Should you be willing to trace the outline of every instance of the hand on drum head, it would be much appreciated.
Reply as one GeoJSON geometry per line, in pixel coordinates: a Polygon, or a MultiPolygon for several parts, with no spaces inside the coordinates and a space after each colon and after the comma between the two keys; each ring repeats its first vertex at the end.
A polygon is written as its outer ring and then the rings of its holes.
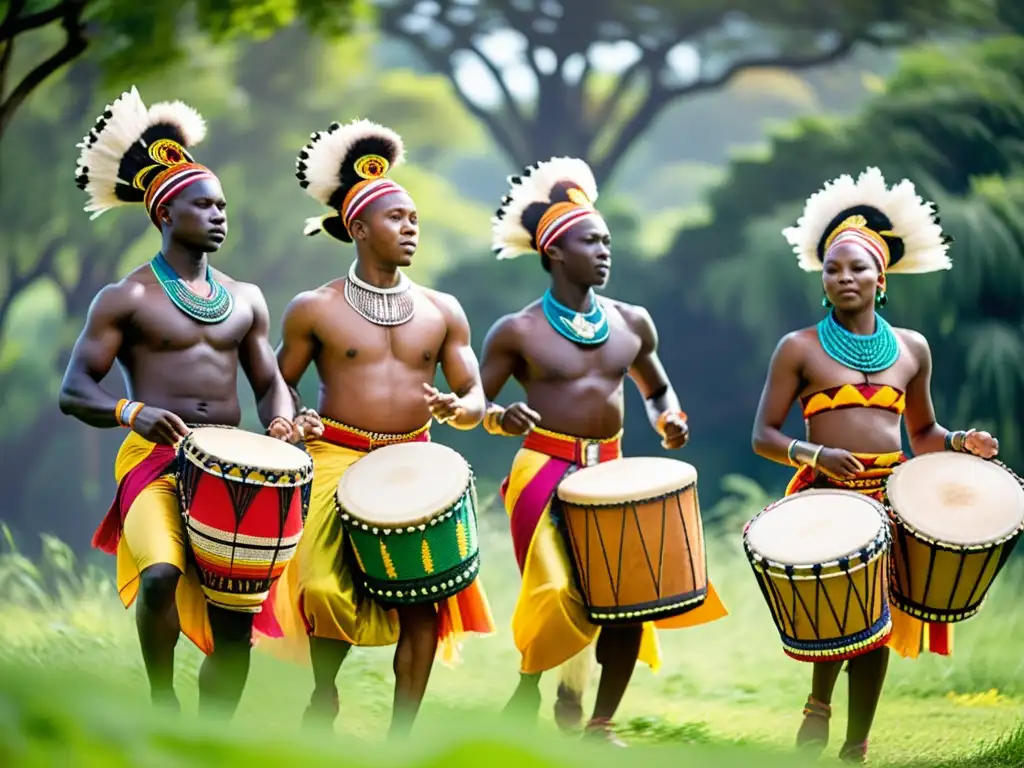
{"type": "Polygon", "coordinates": [[[682,448],[687,442],[689,438],[689,433],[687,421],[678,414],[670,414],[664,418],[663,426],[664,433],[662,443],[663,448],[670,450],[682,448]]]}
{"type": "Polygon", "coordinates": [[[965,451],[986,459],[990,459],[996,456],[999,450],[999,445],[998,440],[989,433],[984,431],[978,432],[972,430],[968,432],[964,439],[963,447],[965,451]]]}
{"type": "Polygon", "coordinates": [[[433,418],[443,424],[457,417],[462,411],[461,399],[455,393],[442,393],[431,385],[424,383],[424,398],[427,403],[433,418]]]}
{"type": "Polygon", "coordinates": [[[863,464],[851,453],[845,450],[834,448],[823,448],[818,457],[817,468],[827,475],[835,478],[850,479],[865,471],[863,464]]]}
{"type": "Polygon", "coordinates": [[[540,415],[531,409],[523,402],[516,402],[507,408],[502,415],[500,424],[502,429],[510,435],[517,436],[526,434],[534,428],[541,420],[540,415]]]}
{"type": "Polygon", "coordinates": [[[143,406],[135,418],[132,429],[146,439],[158,444],[174,446],[179,440],[187,435],[190,430],[180,418],[172,412],[152,406],[143,406]]]}

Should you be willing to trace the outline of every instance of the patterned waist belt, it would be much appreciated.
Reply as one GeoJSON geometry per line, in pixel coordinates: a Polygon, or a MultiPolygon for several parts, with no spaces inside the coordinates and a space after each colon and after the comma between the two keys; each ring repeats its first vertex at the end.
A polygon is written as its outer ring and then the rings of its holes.
{"type": "Polygon", "coordinates": [[[601,439],[581,438],[535,428],[525,437],[522,448],[531,450],[584,467],[591,466],[616,459],[621,456],[621,432],[610,438],[601,439]]]}
{"type": "Polygon", "coordinates": [[[322,417],[324,432],[320,439],[338,446],[360,451],[367,452],[390,445],[413,442],[430,442],[430,437],[429,431],[430,423],[411,433],[395,434],[370,432],[353,427],[322,417]]]}

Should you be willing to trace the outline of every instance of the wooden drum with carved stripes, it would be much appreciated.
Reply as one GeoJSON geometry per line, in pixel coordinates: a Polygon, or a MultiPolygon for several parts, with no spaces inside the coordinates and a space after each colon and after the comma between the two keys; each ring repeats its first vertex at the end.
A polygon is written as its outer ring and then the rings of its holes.
{"type": "Polygon", "coordinates": [[[665,457],[626,457],[583,468],[568,475],[557,488],[558,515],[562,518],[580,589],[591,620],[597,624],[637,623],[676,616],[701,606],[707,597],[708,580],[704,536],[697,492],[697,471],[692,465],[665,457]]]}
{"type": "Polygon", "coordinates": [[[459,453],[443,445],[426,441],[391,445],[376,449],[353,464],[341,477],[336,494],[336,509],[351,541],[352,552],[358,568],[357,581],[377,601],[393,604],[410,604],[432,602],[450,597],[470,586],[479,573],[479,559],[476,491],[471,467],[459,453]]]}

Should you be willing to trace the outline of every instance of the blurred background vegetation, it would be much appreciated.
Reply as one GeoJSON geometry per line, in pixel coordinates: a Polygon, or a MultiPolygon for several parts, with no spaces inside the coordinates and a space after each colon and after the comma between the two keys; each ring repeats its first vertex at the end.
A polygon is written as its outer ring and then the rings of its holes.
{"type": "MultiPolygon", "coordinates": [[[[163,3],[152,8],[124,0],[0,2],[0,380],[2,517],[32,550],[43,530],[82,550],[114,489],[110,465],[121,433],[92,430],[58,414],[55,396],[67,354],[95,292],[156,252],[159,236],[136,211],[116,211],[90,223],[72,178],[77,142],[108,101],[135,83],[147,101],[181,98],[195,105],[211,123],[197,156],[221,174],[230,202],[230,239],[215,259],[219,268],[263,287],[276,320],[292,295],[343,273],[353,252],[328,238],[302,238],[301,221],[319,211],[293,181],[293,158],[310,132],[336,120],[368,117],[402,132],[412,160],[395,174],[412,191],[421,209],[424,237],[411,274],[418,280],[458,295],[469,313],[477,349],[492,322],[541,294],[547,277],[531,259],[499,264],[489,254],[489,219],[510,174],[528,162],[562,153],[582,156],[595,167],[616,244],[611,295],[647,305],[661,329],[661,353],[690,417],[694,440],[681,457],[699,467],[707,506],[736,494],[778,493],[786,471],[756,458],[749,448],[751,422],[770,352],[782,333],[818,320],[819,280],[798,270],[779,232],[797,217],[802,201],[827,178],[877,163],[892,181],[907,176],[941,206],[944,224],[956,239],[952,272],[893,280],[887,316],[926,333],[935,352],[934,397],[941,424],[992,429],[1010,466],[1024,466],[1024,257],[1024,131],[1024,4],[1007,0],[842,0],[811,11],[806,3],[583,0],[279,0],[163,3]]],[[[517,442],[438,428],[436,437],[463,451],[486,482],[499,482],[517,442]]],[[[635,392],[629,389],[626,448],[631,453],[659,452],[635,392]]],[[[246,424],[258,424],[245,385],[246,424]]],[[[315,398],[313,373],[301,387],[307,401],[315,398]]],[[[116,370],[105,385],[123,390],[116,370]]]]}

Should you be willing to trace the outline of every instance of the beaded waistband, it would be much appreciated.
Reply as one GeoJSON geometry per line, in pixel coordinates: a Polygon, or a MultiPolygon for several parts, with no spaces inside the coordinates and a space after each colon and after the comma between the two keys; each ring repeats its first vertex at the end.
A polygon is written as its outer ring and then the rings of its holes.
{"type": "Polygon", "coordinates": [[[389,445],[413,442],[424,442],[430,440],[429,432],[430,422],[412,432],[399,434],[375,432],[360,429],[321,416],[325,428],[321,440],[340,446],[362,451],[369,451],[389,445]]]}

